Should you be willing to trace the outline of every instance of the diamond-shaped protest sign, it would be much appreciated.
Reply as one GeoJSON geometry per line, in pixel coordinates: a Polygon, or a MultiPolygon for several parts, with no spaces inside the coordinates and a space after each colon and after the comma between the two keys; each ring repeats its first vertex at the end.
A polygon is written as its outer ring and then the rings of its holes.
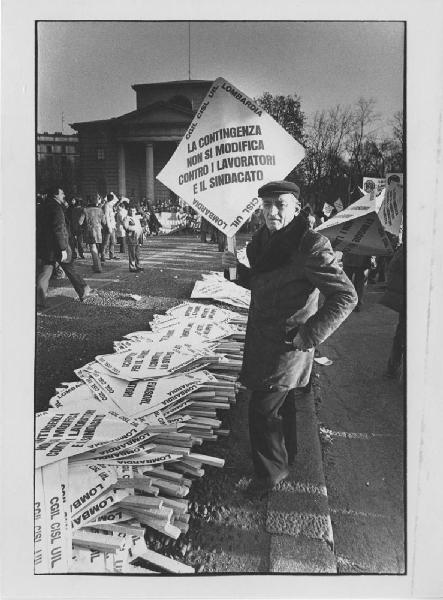
{"type": "Polygon", "coordinates": [[[197,112],[193,121],[171,159],[157,176],[159,180],[185,201],[204,218],[229,237],[233,237],[241,226],[259,206],[257,195],[258,188],[268,181],[283,179],[304,157],[305,149],[253,100],[223,78],[218,78],[213,84],[197,112]]]}
{"type": "MultiPolygon", "coordinates": [[[[391,214],[392,201],[387,206],[380,196],[374,203],[369,193],[315,229],[328,237],[334,250],[345,252],[351,252],[358,255],[391,255],[393,250],[385,230],[385,225],[388,218],[387,213],[391,214]]],[[[402,209],[397,202],[396,207],[397,212],[402,209]]]]}

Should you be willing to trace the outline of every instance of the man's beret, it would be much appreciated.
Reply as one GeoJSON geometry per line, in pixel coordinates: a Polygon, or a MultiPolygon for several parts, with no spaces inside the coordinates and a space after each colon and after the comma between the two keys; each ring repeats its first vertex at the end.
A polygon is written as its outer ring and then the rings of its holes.
{"type": "Polygon", "coordinates": [[[275,194],[292,193],[298,199],[300,195],[300,189],[298,185],[294,183],[287,181],[283,180],[281,181],[273,181],[266,184],[259,188],[258,192],[258,196],[262,198],[262,197],[275,194]]]}

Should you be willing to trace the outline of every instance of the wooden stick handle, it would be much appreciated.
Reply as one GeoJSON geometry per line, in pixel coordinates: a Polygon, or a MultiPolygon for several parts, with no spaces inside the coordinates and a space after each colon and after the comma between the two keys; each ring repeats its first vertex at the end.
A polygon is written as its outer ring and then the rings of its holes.
{"type": "MultiPolygon", "coordinates": [[[[231,236],[233,237],[227,237],[227,249],[235,255],[236,255],[236,240],[235,236],[231,236]]],[[[231,281],[234,281],[237,277],[237,269],[238,268],[234,267],[233,268],[229,268],[229,277],[231,281]]]]}

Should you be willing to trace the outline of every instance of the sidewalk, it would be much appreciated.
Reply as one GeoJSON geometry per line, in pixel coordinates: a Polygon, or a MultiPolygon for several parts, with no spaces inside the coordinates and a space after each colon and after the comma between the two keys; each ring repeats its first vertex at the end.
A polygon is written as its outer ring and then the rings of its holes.
{"type": "Polygon", "coordinates": [[[398,317],[397,313],[377,303],[383,294],[383,284],[369,284],[365,296],[365,303],[361,312],[351,314],[347,320],[320,348],[321,353],[334,361],[330,367],[320,367],[321,401],[319,410],[320,430],[323,443],[325,471],[334,536],[338,573],[403,573],[405,564],[404,547],[404,497],[405,457],[404,434],[405,404],[402,383],[383,377],[398,317]]]}

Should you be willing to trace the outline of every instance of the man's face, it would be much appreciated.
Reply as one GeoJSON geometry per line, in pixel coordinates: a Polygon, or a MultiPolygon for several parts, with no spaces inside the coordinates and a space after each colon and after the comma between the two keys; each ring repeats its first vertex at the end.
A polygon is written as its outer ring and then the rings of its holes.
{"type": "Polygon", "coordinates": [[[262,198],[263,214],[267,228],[272,232],[280,230],[291,222],[295,216],[299,214],[301,207],[300,203],[296,197],[290,193],[284,193],[264,197],[262,198]]]}
{"type": "Polygon", "coordinates": [[[63,205],[65,204],[65,195],[63,190],[61,189],[59,189],[57,194],[54,197],[56,201],[63,205]]]}
{"type": "Polygon", "coordinates": [[[130,208],[129,210],[129,214],[131,217],[136,215],[136,208],[130,208]]]}

